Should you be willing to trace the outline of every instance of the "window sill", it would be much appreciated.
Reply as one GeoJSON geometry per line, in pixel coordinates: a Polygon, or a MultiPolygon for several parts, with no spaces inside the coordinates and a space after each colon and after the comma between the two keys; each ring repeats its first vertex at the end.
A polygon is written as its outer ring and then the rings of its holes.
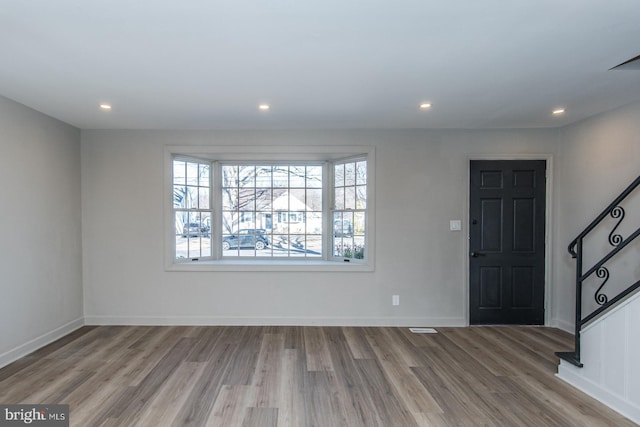
{"type": "Polygon", "coordinates": [[[289,261],[285,260],[273,261],[251,260],[218,260],[214,261],[200,261],[188,263],[174,263],[166,266],[164,271],[171,272],[371,272],[375,270],[372,264],[364,263],[319,260],[315,261],[289,261]]]}

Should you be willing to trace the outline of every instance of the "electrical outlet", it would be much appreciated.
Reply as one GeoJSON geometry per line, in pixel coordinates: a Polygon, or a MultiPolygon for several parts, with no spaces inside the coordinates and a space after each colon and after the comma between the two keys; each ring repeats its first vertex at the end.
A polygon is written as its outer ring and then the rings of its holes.
{"type": "Polygon", "coordinates": [[[397,306],[400,304],[399,297],[399,295],[393,295],[392,298],[392,305],[397,306]]]}

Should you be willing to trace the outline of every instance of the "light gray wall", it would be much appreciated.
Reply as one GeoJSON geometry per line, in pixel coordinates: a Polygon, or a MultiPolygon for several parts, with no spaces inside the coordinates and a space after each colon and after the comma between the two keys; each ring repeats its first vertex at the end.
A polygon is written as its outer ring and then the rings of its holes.
{"type": "Polygon", "coordinates": [[[557,130],[479,131],[206,131],[82,131],[82,184],[85,311],[88,323],[259,323],[399,325],[463,325],[466,317],[466,221],[463,233],[449,231],[449,219],[466,219],[468,163],[470,157],[538,155],[542,157],[555,152],[557,130]],[[181,144],[212,145],[372,145],[376,147],[376,269],[371,273],[231,272],[165,272],[163,268],[163,146],[181,144]],[[391,306],[391,294],[400,294],[400,306],[391,306]]]}
{"type": "MultiPolygon", "coordinates": [[[[555,302],[553,316],[564,329],[573,329],[575,286],[575,262],[567,253],[567,245],[636,178],[640,175],[640,104],[633,104],[564,128],[559,131],[555,182],[556,186],[554,249],[555,253],[554,292],[552,298],[555,302]]],[[[638,210],[624,222],[638,227],[638,210]]],[[[638,266],[636,254],[635,270],[638,266]]]]}
{"type": "Polygon", "coordinates": [[[0,150],[2,154],[0,172],[0,234],[2,241],[0,248],[0,366],[66,333],[82,323],[83,309],[81,271],[80,134],[79,130],[0,96],[0,150]]]}

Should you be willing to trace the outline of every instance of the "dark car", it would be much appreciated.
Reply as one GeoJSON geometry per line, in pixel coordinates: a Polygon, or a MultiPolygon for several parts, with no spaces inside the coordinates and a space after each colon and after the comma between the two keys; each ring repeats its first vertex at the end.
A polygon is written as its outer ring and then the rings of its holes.
{"type": "Polygon", "coordinates": [[[208,237],[210,228],[206,224],[201,225],[195,221],[190,223],[184,224],[182,235],[182,237],[197,237],[200,235],[203,237],[208,237]]]}
{"type": "Polygon", "coordinates": [[[240,229],[237,234],[224,236],[223,238],[222,245],[223,250],[228,250],[234,248],[254,248],[257,250],[261,250],[265,248],[269,245],[269,239],[265,236],[266,230],[262,229],[240,229]]]}
{"type": "Polygon", "coordinates": [[[196,223],[186,223],[188,224],[184,224],[183,229],[182,237],[188,237],[186,236],[195,237],[198,235],[200,229],[198,224],[196,223]]]}

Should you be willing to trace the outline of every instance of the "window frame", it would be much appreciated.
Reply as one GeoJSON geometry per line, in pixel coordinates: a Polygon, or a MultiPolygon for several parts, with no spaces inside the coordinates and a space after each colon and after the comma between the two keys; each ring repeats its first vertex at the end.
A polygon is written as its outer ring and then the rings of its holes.
{"type": "MultiPolygon", "coordinates": [[[[346,262],[361,263],[366,263],[368,258],[369,248],[369,219],[368,221],[369,211],[368,201],[369,195],[369,169],[367,156],[363,155],[358,155],[334,160],[330,163],[329,171],[330,187],[330,205],[327,211],[330,231],[329,239],[331,247],[331,251],[328,255],[330,259],[346,262]],[[335,256],[334,249],[336,244],[336,236],[334,230],[334,220],[336,213],[341,213],[342,218],[341,223],[344,224],[344,213],[351,213],[353,214],[362,213],[364,217],[365,230],[364,239],[364,254],[362,260],[355,257],[335,256]],[[367,169],[365,183],[366,191],[365,200],[366,206],[364,209],[356,207],[352,209],[344,207],[340,208],[335,204],[336,200],[336,188],[340,187],[344,189],[354,186],[354,199],[357,203],[357,179],[354,179],[354,185],[347,185],[346,182],[341,186],[337,186],[335,182],[335,166],[340,164],[344,165],[353,163],[355,167],[356,164],[363,161],[367,162],[367,169]]],[[[356,223],[352,219],[351,224],[353,242],[355,242],[355,227],[356,223]]],[[[344,240],[345,234],[339,236],[344,240]]]]}
{"type": "MultiPolygon", "coordinates": [[[[178,154],[172,157],[170,169],[171,179],[171,188],[172,200],[175,196],[174,179],[174,162],[177,161],[188,163],[197,163],[199,169],[200,165],[209,165],[209,187],[201,186],[199,182],[195,187],[200,188],[209,188],[208,208],[201,208],[198,203],[198,208],[186,207],[177,207],[171,202],[172,219],[174,226],[174,237],[172,249],[174,262],[179,264],[193,262],[197,258],[198,261],[209,261],[214,260],[216,255],[214,252],[215,248],[212,236],[213,230],[209,229],[210,250],[211,252],[209,256],[187,257],[181,259],[176,257],[175,237],[179,234],[175,228],[176,221],[175,219],[178,212],[186,213],[188,218],[187,224],[191,224],[190,216],[195,213],[201,216],[205,213],[209,213],[209,223],[211,228],[213,228],[214,214],[214,194],[216,190],[213,186],[214,181],[211,176],[214,172],[213,162],[207,159],[202,159],[178,154]]],[[[187,237],[188,241],[192,238],[188,232],[187,237]]],[[[185,186],[189,188],[188,181],[185,186]]],[[[202,240],[201,230],[199,236],[202,240]]]]}
{"type": "Polygon", "coordinates": [[[164,175],[165,213],[164,217],[165,235],[165,271],[338,271],[367,272],[374,271],[375,261],[375,146],[306,146],[301,145],[285,146],[235,146],[165,145],[164,175]],[[323,225],[327,231],[323,233],[323,258],[264,258],[222,257],[220,245],[222,227],[221,212],[218,199],[221,188],[221,179],[217,175],[217,164],[235,162],[253,163],[268,162],[285,164],[326,162],[327,166],[323,184],[323,225]],[[175,259],[175,228],[173,211],[173,162],[175,158],[200,162],[206,161],[211,163],[211,233],[215,235],[212,239],[211,257],[201,258],[196,261],[187,260],[179,261],[175,259]],[[366,221],[366,255],[364,259],[346,259],[333,256],[333,162],[343,162],[353,158],[361,158],[367,160],[367,198],[366,221]]]}

